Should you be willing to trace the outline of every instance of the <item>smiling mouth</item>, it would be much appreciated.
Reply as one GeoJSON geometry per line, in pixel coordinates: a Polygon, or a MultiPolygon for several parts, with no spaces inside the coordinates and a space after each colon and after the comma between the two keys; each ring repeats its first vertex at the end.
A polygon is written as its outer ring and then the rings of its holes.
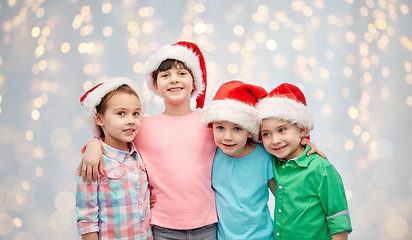
{"type": "Polygon", "coordinates": [[[134,129],[128,129],[124,130],[124,132],[131,133],[135,131],[134,129]]]}
{"type": "Polygon", "coordinates": [[[283,146],[276,148],[271,148],[276,151],[280,151],[286,148],[288,146],[286,145],[284,146],[283,146]]]}
{"type": "Polygon", "coordinates": [[[183,90],[183,88],[181,87],[177,87],[173,88],[169,88],[168,91],[171,92],[175,92],[183,90]]]}

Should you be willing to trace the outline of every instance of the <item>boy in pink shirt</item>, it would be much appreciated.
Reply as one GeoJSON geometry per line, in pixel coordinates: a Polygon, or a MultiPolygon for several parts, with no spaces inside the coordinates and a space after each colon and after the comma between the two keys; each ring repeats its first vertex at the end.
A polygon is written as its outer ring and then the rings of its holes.
{"type": "MultiPolygon", "coordinates": [[[[216,239],[216,227],[217,217],[214,192],[211,186],[211,175],[213,160],[216,149],[210,129],[206,128],[201,122],[202,114],[198,112],[193,112],[190,107],[190,98],[196,98],[196,108],[202,108],[204,104],[207,77],[206,66],[202,53],[194,43],[186,42],[177,42],[179,43],[164,46],[154,53],[146,64],[145,74],[149,88],[164,99],[165,109],[162,114],[143,118],[140,130],[133,142],[139,150],[146,167],[152,192],[156,199],[156,203],[152,209],[152,214],[150,222],[153,226],[153,233],[154,239],[216,239]]],[[[100,147],[93,141],[88,143],[81,168],[83,176],[92,169],[90,166],[96,167],[101,160],[95,156],[99,155],[100,147]]]]}

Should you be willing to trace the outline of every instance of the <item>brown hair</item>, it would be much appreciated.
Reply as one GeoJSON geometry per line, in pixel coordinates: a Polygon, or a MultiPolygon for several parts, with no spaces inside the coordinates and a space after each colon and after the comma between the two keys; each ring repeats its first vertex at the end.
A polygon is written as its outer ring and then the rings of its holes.
{"type": "MultiPolygon", "coordinates": [[[[100,102],[96,107],[96,112],[102,115],[103,115],[107,108],[107,104],[111,97],[116,93],[122,92],[123,93],[133,94],[134,95],[140,100],[136,92],[129,86],[125,84],[123,84],[116,89],[108,93],[102,98],[100,102]]],[[[101,127],[99,126],[102,138],[103,136],[104,138],[104,133],[101,127]]]]}
{"type": "Polygon", "coordinates": [[[188,68],[184,62],[178,60],[172,59],[167,59],[163,61],[162,62],[159,66],[153,73],[153,79],[154,83],[156,83],[158,75],[160,72],[169,70],[173,68],[181,69],[182,68],[186,69],[192,76],[193,78],[193,74],[191,70],[191,69],[188,68]]]}

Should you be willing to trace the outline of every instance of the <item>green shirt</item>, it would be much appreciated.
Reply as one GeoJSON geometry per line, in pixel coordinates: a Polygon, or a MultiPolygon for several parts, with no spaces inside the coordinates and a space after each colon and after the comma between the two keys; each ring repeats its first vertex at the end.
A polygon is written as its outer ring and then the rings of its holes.
{"type": "Polygon", "coordinates": [[[344,187],[341,177],[335,168],[328,160],[323,158],[317,154],[305,156],[310,149],[307,145],[304,153],[298,158],[287,161],[274,157],[274,176],[277,186],[275,198],[274,227],[274,235],[275,239],[288,239],[293,240],[297,239],[301,240],[308,239],[331,239],[332,234],[338,233],[346,230],[350,233],[352,230],[344,187]]]}

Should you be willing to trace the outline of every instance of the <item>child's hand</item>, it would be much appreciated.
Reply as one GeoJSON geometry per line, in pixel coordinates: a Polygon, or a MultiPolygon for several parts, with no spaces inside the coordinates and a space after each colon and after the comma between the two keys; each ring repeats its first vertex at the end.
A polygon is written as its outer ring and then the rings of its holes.
{"type": "Polygon", "coordinates": [[[156,197],[155,196],[151,194],[150,197],[150,208],[153,208],[156,201],[156,197]]]}
{"type": "Polygon", "coordinates": [[[95,140],[93,140],[88,142],[84,149],[85,149],[79,168],[78,175],[82,176],[82,180],[89,183],[97,181],[97,180],[99,173],[104,176],[104,164],[103,159],[100,142],[95,140]]]}
{"type": "Polygon", "coordinates": [[[302,138],[301,145],[308,145],[311,149],[307,154],[307,156],[312,155],[310,154],[316,153],[326,159],[327,159],[326,155],[315,146],[311,141],[306,138],[302,138]]]}

